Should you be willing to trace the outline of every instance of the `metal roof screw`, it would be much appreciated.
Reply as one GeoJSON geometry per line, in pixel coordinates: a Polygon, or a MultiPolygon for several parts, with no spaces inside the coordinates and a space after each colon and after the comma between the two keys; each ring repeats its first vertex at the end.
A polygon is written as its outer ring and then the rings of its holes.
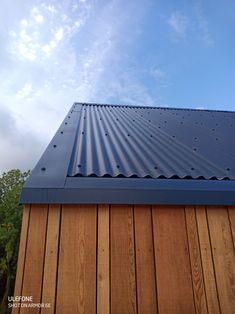
{"type": "Polygon", "coordinates": [[[41,171],[45,171],[46,169],[47,168],[43,167],[42,166],[41,171]]]}
{"type": "Polygon", "coordinates": [[[161,129],[160,125],[158,128],[161,129]]]}
{"type": "Polygon", "coordinates": [[[70,119],[70,116],[67,117],[70,119]]]}
{"type": "Polygon", "coordinates": [[[53,145],[54,148],[58,147],[56,146],[58,145],[53,145]]]}
{"type": "Polygon", "coordinates": [[[230,168],[225,169],[228,171],[230,171],[230,168]]]}
{"type": "Polygon", "coordinates": [[[84,135],[84,131],[82,131],[82,135],[84,135]]]}
{"type": "Polygon", "coordinates": [[[63,134],[63,131],[59,132],[62,134],[63,134]]]}
{"type": "Polygon", "coordinates": [[[120,165],[117,165],[118,170],[120,167],[120,165]]]}
{"type": "Polygon", "coordinates": [[[175,135],[172,135],[173,138],[175,138],[175,135]]]}
{"type": "Polygon", "coordinates": [[[215,139],[218,140],[218,138],[215,139]]]}
{"type": "Polygon", "coordinates": [[[81,168],[81,164],[78,164],[78,168],[81,168]]]}
{"type": "Polygon", "coordinates": [[[156,166],[153,168],[157,170],[159,168],[156,166]]]}
{"type": "Polygon", "coordinates": [[[194,136],[194,140],[197,140],[199,138],[195,137],[194,136]]]}
{"type": "Polygon", "coordinates": [[[117,119],[116,117],[116,121],[119,121],[118,117],[117,119]]]}
{"type": "Polygon", "coordinates": [[[194,151],[197,151],[197,148],[194,148],[194,151]]]}
{"type": "Polygon", "coordinates": [[[215,131],[214,127],[212,130],[213,131],[215,131]]]}
{"type": "Polygon", "coordinates": [[[99,119],[102,120],[102,118],[99,119]]]}
{"type": "Polygon", "coordinates": [[[153,136],[151,133],[150,137],[152,138],[153,136]]]}
{"type": "Polygon", "coordinates": [[[130,135],[131,134],[127,134],[128,138],[130,135]]]}
{"type": "Polygon", "coordinates": [[[65,122],[65,125],[67,125],[67,122],[65,122]]]}
{"type": "Polygon", "coordinates": [[[85,119],[86,119],[86,117],[82,118],[85,119]]]}
{"type": "Polygon", "coordinates": [[[191,167],[191,170],[195,170],[195,168],[191,167]]]}

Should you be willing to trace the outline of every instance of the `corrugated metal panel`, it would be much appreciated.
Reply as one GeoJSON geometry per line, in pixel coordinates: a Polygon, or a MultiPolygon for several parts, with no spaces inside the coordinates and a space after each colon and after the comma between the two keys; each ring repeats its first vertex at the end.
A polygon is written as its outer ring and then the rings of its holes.
{"type": "MultiPolygon", "coordinates": [[[[233,180],[235,176],[235,112],[211,111],[183,109],[160,108],[83,104],[75,104],[72,115],[79,111],[78,126],[67,175],[71,177],[80,176],[112,177],[165,178],[214,179],[228,179],[233,180]]],[[[65,123],[69,124],[70,120],[66,119],[65,123]]]]}

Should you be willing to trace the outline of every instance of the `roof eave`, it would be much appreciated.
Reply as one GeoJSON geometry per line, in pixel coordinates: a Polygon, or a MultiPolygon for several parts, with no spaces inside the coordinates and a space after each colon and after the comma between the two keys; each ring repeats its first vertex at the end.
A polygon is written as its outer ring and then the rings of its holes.
{"type": "Polygon", "coordinates": [[[109,178],[76,177],[66,179],[64,187],[29,187],[25,186],[22,191],[20,202],[22,204],[150,204],[181,205],[235,205],[235,180],[215,180],[167,179],[109,178]]]}

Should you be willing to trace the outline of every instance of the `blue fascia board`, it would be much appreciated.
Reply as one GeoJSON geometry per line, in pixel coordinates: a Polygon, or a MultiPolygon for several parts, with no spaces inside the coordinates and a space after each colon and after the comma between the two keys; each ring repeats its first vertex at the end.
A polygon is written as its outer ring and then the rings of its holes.
{"type": "Polygon", "coordinates": [[[228,180],[224,181],[214,180],[199,180],[167,179],[152,179],[102,178],[86,178],[75,177],[66,179],[64,187],[51,187],[45,188],[45,186],[36,188],[25,186],[22,191],[20,202],[22,204],[154,204],[177,205],[235,205],[235,181],[228,180]]]}

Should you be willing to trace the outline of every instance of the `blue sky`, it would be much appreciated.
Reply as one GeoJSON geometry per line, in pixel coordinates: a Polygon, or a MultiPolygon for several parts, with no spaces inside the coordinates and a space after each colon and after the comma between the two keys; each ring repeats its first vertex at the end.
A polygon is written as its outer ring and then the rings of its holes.
{"type": "Polygon", "coordinates": [[[0,172],[17,167],[23,169],[32,168],[50,140],[74,101],[121,104],[129,104],[207,109],[235,110],[235,2],[231,0],[199,1],[127,0],[104,1],[84,0],[37,1],[31,0],[15,1],[14,5],[8,0],[0,0],[0,39],[1,43],[0,58],[0,172]]]}

